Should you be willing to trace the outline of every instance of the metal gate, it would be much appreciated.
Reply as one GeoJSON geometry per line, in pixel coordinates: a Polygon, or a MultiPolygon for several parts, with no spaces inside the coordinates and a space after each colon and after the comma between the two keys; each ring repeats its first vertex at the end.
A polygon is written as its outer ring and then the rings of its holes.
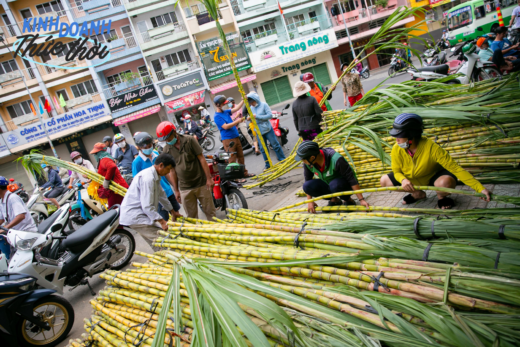
{"type": "Polygon", "coordinates": [[[289,99],[293,98],[292,87],[287,76],[284,76],[267,82],[261,83],[262,90],[267,104],[271,106],[289,99]]]}

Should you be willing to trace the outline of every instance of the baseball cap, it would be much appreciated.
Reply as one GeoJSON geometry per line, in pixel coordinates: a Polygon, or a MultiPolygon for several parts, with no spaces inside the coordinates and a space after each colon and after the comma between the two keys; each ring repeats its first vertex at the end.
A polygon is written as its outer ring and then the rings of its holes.
{"type": "Polygon", "coordinates": [[[90,151],[90,154],[95,154],[101,151],[107,150],[106,149],[106,147],[104,143],[96,143],[92,151],[90,151]]]}
{"type": "Polygon", "coordinates": [[[318,155],[320,150],[319,146],[316,142],[310,141],[303,141],[299,146],[296,152],[295,160],[298,161],[309,158],[309,157],[318,155]]]}

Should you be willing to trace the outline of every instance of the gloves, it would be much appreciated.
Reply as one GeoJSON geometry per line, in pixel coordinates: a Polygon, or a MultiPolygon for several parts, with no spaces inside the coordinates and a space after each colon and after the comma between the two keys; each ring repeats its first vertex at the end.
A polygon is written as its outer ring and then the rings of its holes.
{"type": "Polygon", "coordinates": [[[106,178],[103,182],[103,187],[106,189],[108,189],[110,184],[110,180],[106,180],[106,178]]]}

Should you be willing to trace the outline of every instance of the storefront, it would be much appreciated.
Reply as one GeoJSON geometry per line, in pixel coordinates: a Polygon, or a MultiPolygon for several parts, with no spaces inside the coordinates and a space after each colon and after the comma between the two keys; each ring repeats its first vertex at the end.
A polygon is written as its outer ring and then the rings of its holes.
{"type": "Polygon", "coordinates": [[[182,114],[189,114],[195,119],[200,119],[200,111],[197,109],[201,106],[207,106],[207,92],[208,86],[205,78],[201,70],[197,70],[186,74],[166,81],[158,84],[159,92],[165,106],[165,111],[169,120],[177,124],[182,124],[182,114]]]}
{"type": "Polygon", "coordinates": [[[249,53],[257,79],[252,83],[258,93],[270,106],[289,100],[293,98],[292,88],[296,82],[300,80],[300,75],[307,72],[313,73],[316,80],[325,85],[330,84],[337,79],[338,75],[334,65],[330,50],[338,46],[337,40],[333,29],[328,29],[302,39],[293,40],[284,44],[249,53]]]}

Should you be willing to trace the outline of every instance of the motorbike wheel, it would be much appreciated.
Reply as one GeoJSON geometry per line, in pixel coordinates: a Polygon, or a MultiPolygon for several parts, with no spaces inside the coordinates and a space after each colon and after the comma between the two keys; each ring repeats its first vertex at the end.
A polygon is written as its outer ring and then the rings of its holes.
{"type": "Polygon", "coordinates": [[[75,316],[73,307],[65,298],[55,295],[51,295],[42,298],[35,302],[33,308],[33,314],[38,316],[49,324],[51,329],[47,331],[24,319],[20,320],[16,327],[19,340],[23,346],[37,347],[55,346],[65,339],[73,326],[75,316]]]}
{"type": "Polygon", "coordinates": [[[20,195],[20,196],[25,204],[28,202],[29,198],[28,194],[24,192],[23,191],[20,195]]]}
{"type": "Polygon", "coordinates": [[[392,66],[391,66],[388,71],[389,76],[392,77],[395,75],[395,68],[392,66]]]}
{"type": "Polygon", "coordinates": [[[31,214],[36,225],[39,226],[47,217],[42,213],[38,213],[37,215],[31,214]]]}
{"type": "Polygon", "coordinates": [[[121,243],[126,246],[126,250],[125,256],[113,264],[109,267],[113,270],[119,270],[125,267],[129,263],[132,258],[133,254],[135,250],[135,239],[131,233],[123,229],[117,229],[114,233],[111,238],[112,240],[118,234],[121,238],[121,243]]]}
{"type": "Polygon", "coordinates": [[[70,215],[68,223],[69,229],[75,231],[77,230],[88,222],[88,221],[81,217],[81,209],[79,208],[74,208],[70,213],[70,215]]]}
{"type": "Polygon", "coordinates": [[[237,210],[241,208],[245,209],[249,208],[245,197],[241,191],[235,188],[230,188],[227,197],[229,201],[230,206],[226,206],[229,208],[237,210]]]}
{"type": "Polygon", "coordinates": [[[362,76],[364,79],[368,79],[370,77],[370,73],[368,70],[366,71],[362,74],[362,76]]]}
{"type": "Polygon", "coordinates": [[[206,137],[203,144],[203,148],[204,150],[209,152],[209,151],[213,150],[215,146],[215,142],[213,138],[211,137],[206,137]]]}

